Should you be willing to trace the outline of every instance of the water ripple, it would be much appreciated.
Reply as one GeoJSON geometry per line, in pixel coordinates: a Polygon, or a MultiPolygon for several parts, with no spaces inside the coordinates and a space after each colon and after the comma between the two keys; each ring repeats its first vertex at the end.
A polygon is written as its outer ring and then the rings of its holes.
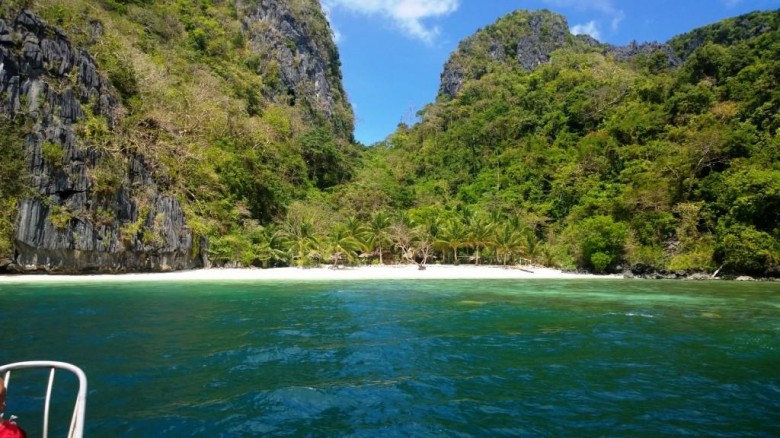
{"type": "MultiPolygon", "coordinates": [[[[319,284],[210,284],[197,288],[172,285],[42,289],[37,287],[4,292],[0,314],[6,330],[0,362],[48,357],[82,364],[90,378],[87,434],[91,436],[328,436],[381,437],[434,436],[461,437],[502,436],[780,436],[777,414],[780,410],[780,287],[718,283],[461,281],[457,282],[395,282],[319,284]]],[[[38,417],[38,387],[15,375],[8,411],[25,419],[38,417]],[[36,397],[14,395],[29,389],[36,397]]],[[[34,420],[28,427],[31,436],[41,435],[34,420]]],[[[67,425],[67,412],[54,415],[67,425]]]]}

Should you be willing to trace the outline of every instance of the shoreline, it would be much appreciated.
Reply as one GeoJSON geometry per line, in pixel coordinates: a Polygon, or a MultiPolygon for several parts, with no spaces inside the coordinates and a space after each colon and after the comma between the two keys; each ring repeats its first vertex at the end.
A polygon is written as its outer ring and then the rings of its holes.
{"type": "Polygon", "coordinates": [[[211,281],[332,281],[373,280],[478,280],[511,279],[523,280],[542,279],[552,280],[561,279],[622,279],[623,276],[568,273],[555,269],[518,266],[429,265],[423,270],[418,269],[417,265],[387,265],[336,268],[328,267],[300,268],[291,267],[262,269],[256,268],[241,268],[233,269],[221,268],[155,273],[86,274],[72,275],[40,274],[26,274],[0,275],[0,284],[53,282],[51,283],[76,282],[132,282],[211,281]]]}

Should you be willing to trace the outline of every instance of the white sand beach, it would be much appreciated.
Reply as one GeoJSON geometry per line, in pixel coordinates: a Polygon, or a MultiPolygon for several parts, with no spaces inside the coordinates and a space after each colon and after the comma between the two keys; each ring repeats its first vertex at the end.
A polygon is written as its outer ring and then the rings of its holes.
{"type": "Polygon", "coordinates": [[[622,278],[622,276],[601,276],[586,274],[565,273],[559,270],[524,266],[518,267],[485,266],[465,265],[429,265],[422,271],[415,265],[395,265],[393,266],[374,266],[348,267],[337,269],[330,267],[309,268],[237,269],[206,269],[160,273],[137,273],[106,275],[10,275],[0,276],[0,284],[39,282],[149,281],[153,282],[170,281],[329,281],[354,280],[429,280],[462,279],[584,279],[603,278],[607,279],[622,278]]]}

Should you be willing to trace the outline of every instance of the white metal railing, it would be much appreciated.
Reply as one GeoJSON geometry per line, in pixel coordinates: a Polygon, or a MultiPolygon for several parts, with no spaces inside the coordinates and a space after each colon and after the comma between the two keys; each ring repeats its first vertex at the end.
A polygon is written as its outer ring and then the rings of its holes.
{"type": "Polygon", "coordinates": [[[79,388],[68,434],[68,438],[82,438],[84,426],[87,390],[87,378],[84,372],[78,367],[69,363],[53,361],[25,361],[0,366],[0,375],[4,375],[4,381],[7,389],[10,383],[11,371],[16,370],[34,368],[49,368],[50,372],[45,401],[43,421],[43,438],[47,438],[50,402],[55,373],[57,369],[67,370],[73,373],[78,377],[79,383],[79,388]]]}

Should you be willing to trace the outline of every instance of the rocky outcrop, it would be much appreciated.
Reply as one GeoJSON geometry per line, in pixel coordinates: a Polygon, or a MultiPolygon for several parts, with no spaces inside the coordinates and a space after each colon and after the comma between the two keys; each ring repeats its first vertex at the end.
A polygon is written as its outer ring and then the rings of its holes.
{"type": "Polygon", "coordinates": [[[757,11],[718,22],[675,37],[668,44],[673,48],[675,55],[684,61],[700,47],[708,43],[724,45],[731,45],[752,39],[776,30],[780,25],[780,9],[772,11],[762,12],[757,11]]]}
{"type": "Polygon", "coordinates": [[[562,47],[571,40],[566,20],[561,16],[552,15],[543,13],[530,14],[527,24],[529,32],[517,41],[516,54],[518,63],[524,69],[529,71],[549,62],[551,53],[562,47]]]}
{"type": "Polygon", "coordinates": [[[530,71],[549,62],[551,53],[560,48],[573,43],[574,37],[569,33],[567,21],[563,16],[545,10],[541,11],[517,11],[503,18],[472,36],[464,40],[446,63],[442,74],[439,95],[450,98],[457,96],[466,81],[472,79],[478,79],[488,71],[488,64],[495,62],[500,63],[513,62],[525,71],[530,71]]]}
{"type": "Polygon", "coordinates": [[[5,270],[28,272],[39,271],[72,273],[90,272],[155,271],[191,268],[203,265],[203,258],[194,249],[193,234],[187,226],[181,206],[176,199],[163,193],[151,177],[142,156],[105,151],[92,141],[85,126],[98,124],[108,131],[115,130],[121,109],[113,89],[88,53],[74,47],[62,33],[27,11],[10,20],[0,20],[0,117],[23,119],[28,127],[23,141],[33,195],[19,201],[14,240],[15,254],[5,270]]]}
{"type": "Polygon", "coordinates": [[[325,118],[334,122],[337,133],[351,133],[353,128],[352,111],[342,87],[340,57],[332,38],[330,28],[318,2],[309,0],[294,2],[282,0],[260,0],[256,1],[238,1],[243,14],[242,21],[245,33],[252,44],[254,51],[263,58],[259,71],[266,81],[265,96],[276,99],[291,99],[291,104],[302,100],[315,113],[323,114],[325,118]]]}
{"type": "Polygon", "coordinates": [[[462,88],[467,78],[464,70],[455,65],[451,57],[445,65],[440,78],[440,83],[439,96],[442,97],[453,98],[457,96],[462,88]]]}
{"type": "Polygon", "coordinates": [[[619,46],[605,45],[605,55],[613,57],[617,61],[627,61],[640,56],[649,56],[657,53],[661,54],[664,60],[664,66],[673,67],[681,66],[682,62],[676,55],[671,47],[667,44],[652,42],[639,44],[633,40],[631,43],[625,46],[619,46]]]}
{"type": "Polygon", "coordinates": [[[578,47],[582,50],[590,50],[611,57],[620,62],[631,60],[639,56],[649,56],[657,53],[661,53],[663,67],[677,67],[682,63],[670,45],[655,42],[639,44],[633,42],[625,46],[614,46],[602,43],[587,35],[571,35],[566,19],[562,16],[544,10],[542,11],[517,11],[502,18],[463,41],[445,64],[441,77],[439,97],[454,98],[459,94],[466,81],[479,78],[489,71],[492,63],[506,64],[510,62],[524,71],[531,71],[550,62],[553,51],[566,47],[578,47]]]}

